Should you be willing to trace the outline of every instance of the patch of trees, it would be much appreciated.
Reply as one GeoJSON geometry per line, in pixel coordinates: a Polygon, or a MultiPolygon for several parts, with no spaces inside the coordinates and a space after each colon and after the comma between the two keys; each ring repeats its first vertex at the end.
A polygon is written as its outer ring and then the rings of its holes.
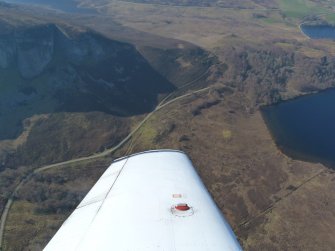
{"type": "Polygon", "coordinates": [[[4,208],[4,207],[12,193],[15,187],[19,182],[21,178],[25,175],[25,171],[21,168],[17,169],[9,169],[7,168],[0,172],[0,213],[4,208]]]}
{"type": "Polygon", "coordinates": [[[290,50],[286,50],[272,46],[261,48],[256,48],[245,46],[233,48],[224,52],[225,61],[229,63],[229,67],[225,75],[226,81],[233,87],[242,92],[247,93],[253,106],[257,106],[261,104],[267,104],[279,101],[281,97],[280,92],[285,91],[288,81],[293,76],[296,57],[295,52],[290,50]]]}
{"type": "Polygon", "coordinates": [[[255,107],[266,104],[272,104],[280,101],[284,98],[290,97],[292,90],[288,90],[288,86],[293,87],[298,92],[309,92],[335,86],[335,58],[331,56],[317,57],[309,57],[299,49],[315,51],[322,51],[311,42],[306,47],[306,44],[293,40],[278,39],[268,44],[264,44],[263,48],[253,45],[236,45],[225,48],[221,51],[223,60],[229,65],[228,69],[223,76],[226,83],[232,88],[245,94],[248,100],[248,106],[255,107]],[[281,45],[289,45],[287,48],[281,45]]]}
{"type": "Polygon", "coordinates": [[[76,191],[71,191],[66,185],[66,180],[60,176],[46,175],[36,175],[30,182],[25,185],[25,189],[21,189],[18,195],[17,199],[21,200],[25,200],[29,202],[37,205],[35,211],[36,213],[41,214],[60,214],[69,213],[74,210],[86,194],[84,192],[76,191]]]}
{"type": "Polygon", "coordinates": [[[73,211],[77,206],[80,202],[82,198],[77,194],[73,193],[70,193],[58,192],[56,198],[50,198],[38,204],[38,206],[35,210],[36,213],[41,214],[60,214],[69,213],[73,211]]]}
{"type": "Polygon", "coordinates": [[[10,197],[11,197],[13,192],[15,188],[19,183],[23,177],[25,177],[30,170],[27,168],[22,166],[15,169],[7,167],[6,162],[8,156],[6,156],[5,160],[3,160],[0,170],[0,214],[2,213],[7,202],[10,197]]]}
{"type": "Polygon", "coordinates": [[[335,58],[329,56],[325,56],[320,58],[313,58],[299,57],[299,64],[303,65],[300,67],[299,78],[296,78],[296,81],[300,81],[301,83],[300,91],[309,93],[310,92],[319,90],[335,86],[335,58]]]}
{"type": "Polygon", "coordinates": [[[320,59],[320,63],[316,66],[313,72],[313,74],[317,79],[318,81],[322,82],[326,82],[331,81],[335,82],[335,59],[333,58],[329,58],[326,56],[325,56],[320,59]]]}

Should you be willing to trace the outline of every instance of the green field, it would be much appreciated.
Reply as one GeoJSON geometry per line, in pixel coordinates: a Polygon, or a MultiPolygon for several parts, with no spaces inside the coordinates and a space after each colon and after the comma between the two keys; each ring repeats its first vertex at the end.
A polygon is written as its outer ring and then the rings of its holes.
{"type": "Polygon", "coordinates": [[[319,5],[321,4],[316,4],[315,2],[307,0],[280,0],[279,3],[279,7],[284,14],[288,17],[293,18],[302,19],[305,17],[313,15],[318,15],[323,16],[324,19],[329,22],[335,22],[335,13],[331,13],[333,12],[325,5],[326,3],[319,5]]]}

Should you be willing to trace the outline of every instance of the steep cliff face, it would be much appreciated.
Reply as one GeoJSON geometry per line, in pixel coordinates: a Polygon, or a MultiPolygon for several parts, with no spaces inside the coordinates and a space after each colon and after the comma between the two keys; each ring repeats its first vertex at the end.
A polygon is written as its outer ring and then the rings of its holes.
{"type": "Polygon", "coordinates": [[[54,25],[37,25],[30,27],[14,27],[0,36],[0,139],[15,137],[20,132],[22,120],[35,114],[48,113],[63,111],[77,112],[100,111],[123,116],[147,112],[153,109],[157,102],[157,94],[166,93],[174,90],[174,86],[152,68],[149,64],[132,45],[108,39],[98,34],[88,31],[79,31],[54,25]]]}
{"type": "Polygon", "coordinates": [[[11,62],[12,64],[13,62],[13,61],[15,53],[15,48],[11,42],[12,41],[10,41],[3,39],[4,40],[0,41],[0,67],[3,68],[7,68],[11,62]],[[11,61],[12,59],[12,63],[11,61]]]}
{"type": "Polygon", "coordinates": [[[16,50],[16,54],[8,54],[11,56],[16,56],[17,60],[17,66],[23,78],[33,78],[37,76],[43,72],[52,59],[54,51],[54,34],[52,26],[48,26],[44,27],[38,27],[31,29],[17,32],[13,38],[12,45],[13,49],[16,50]]]}

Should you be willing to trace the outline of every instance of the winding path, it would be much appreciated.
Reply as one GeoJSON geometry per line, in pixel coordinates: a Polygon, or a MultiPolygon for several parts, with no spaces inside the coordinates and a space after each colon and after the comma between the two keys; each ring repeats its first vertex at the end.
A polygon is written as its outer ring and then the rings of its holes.
{"type": "Polygon", "coordinates": [[[167,96],[157,105],[155,109],[151,112],[138,124],[136,128],[129,133],[124,139],[115,146],[100,153],[96,153],[89,156],[74,159],[44,166],[36,169],[29,174],[22,178],[20,182],[15,188],[13,192],[9,198],[2,213],[0,221],[0,251],[3,251],[3,246],[4,234],[6,223],[9,213],[11,207],[14,201],[15,196],[22,186],[35,174],[48,170],[72,164],[95,159],[107,156],[114,152],[124,145],[156,112],[173,103],[179,100],[194,94],[202,92],[210,89],[211,87],[202,88],[202,89],[190,92],[172,99],[168,101],[172,96],[183,89],[192,85],[200,80],[210,72],[211,68],[210,66],[205,72],[195,79],[184,84],[175,91],[167,96]]]}

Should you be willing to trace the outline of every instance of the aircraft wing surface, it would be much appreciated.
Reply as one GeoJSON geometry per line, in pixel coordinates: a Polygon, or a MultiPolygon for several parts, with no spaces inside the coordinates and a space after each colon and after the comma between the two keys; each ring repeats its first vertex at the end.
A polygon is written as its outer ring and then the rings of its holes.
{"type": "Polygon", "coordinates": [[[200,179],[188,157],[182,152],[171,150],[159,150],[145,152],[116,160],[106,171],[75,210],[64,223],[44,250],[49,251],[83,250],[112,251],[229,251],[242,250],[231,229],[200,179]]]}

